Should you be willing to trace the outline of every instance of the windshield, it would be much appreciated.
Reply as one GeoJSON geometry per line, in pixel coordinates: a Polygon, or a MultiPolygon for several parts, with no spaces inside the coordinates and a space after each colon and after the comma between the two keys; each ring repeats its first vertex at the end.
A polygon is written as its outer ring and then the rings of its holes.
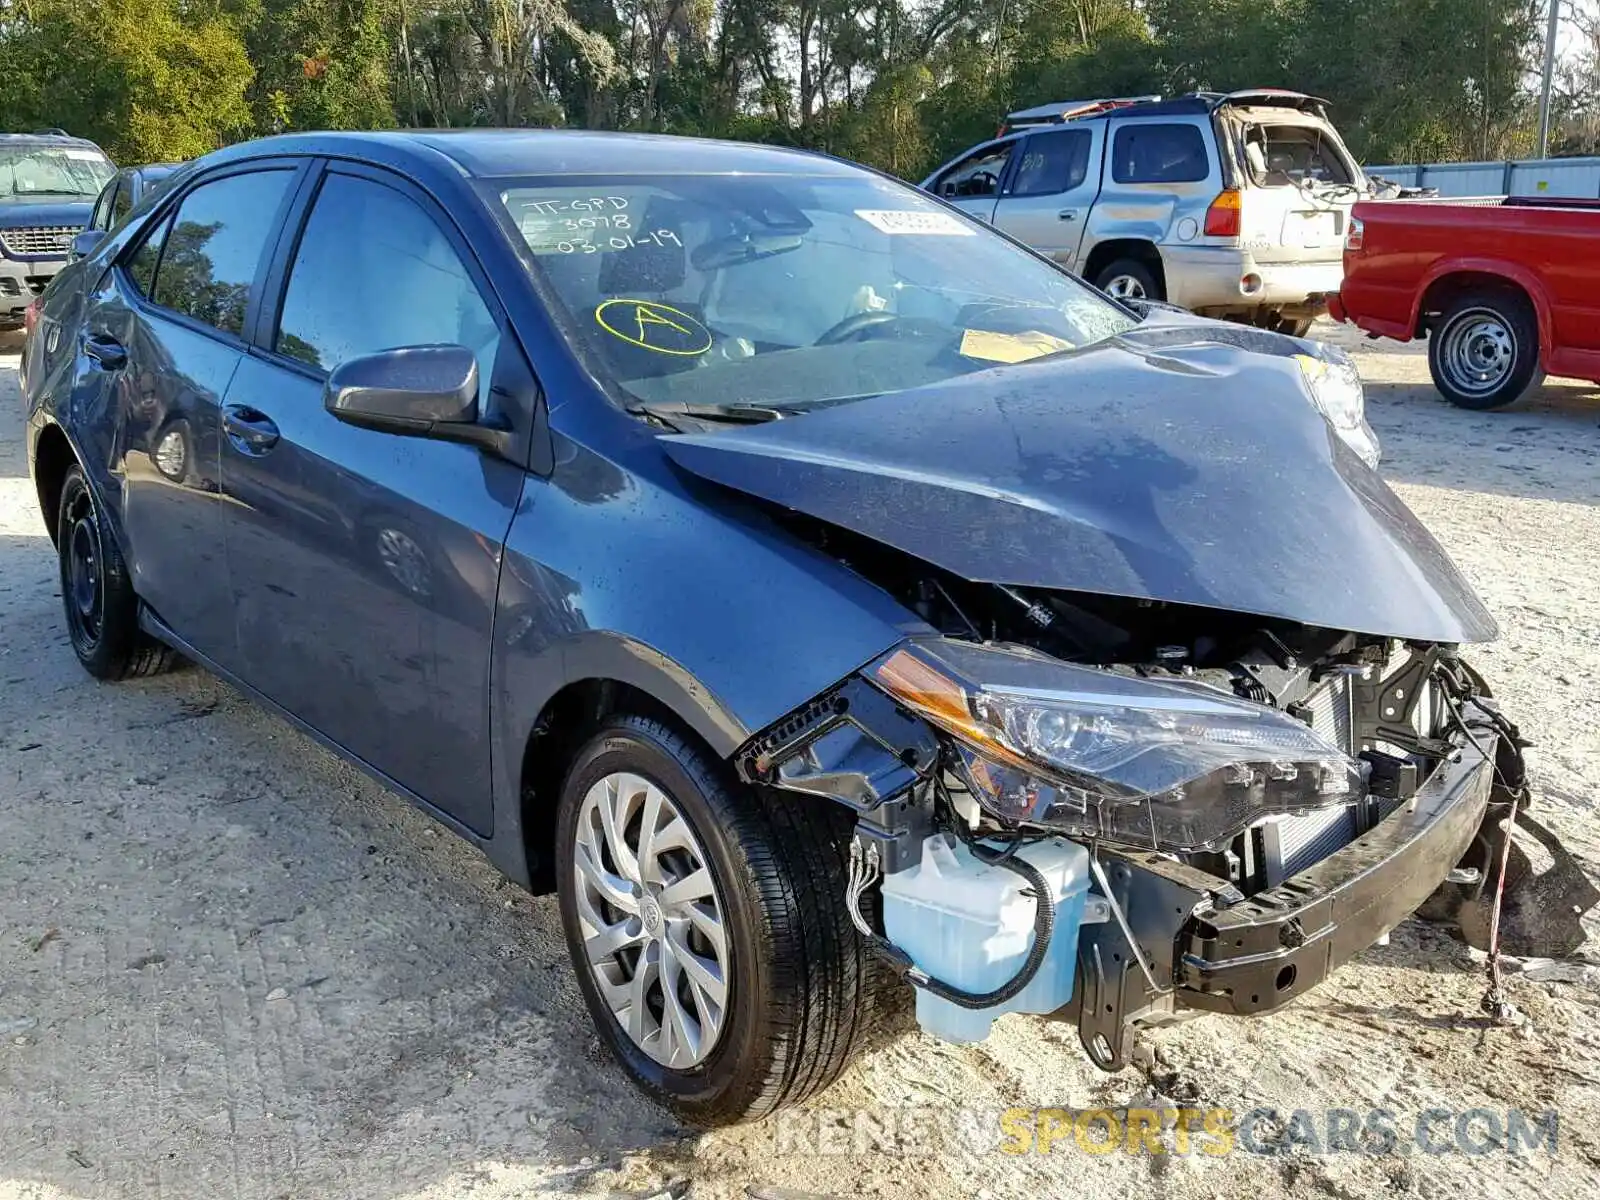
{"type": "Polygon", "coordinates": [[[587,362],[624,402],[720,407],[801,406],[906,389],[1005,363],[1019,362],[1113,336],[1134,326],[1137,319],[1075,279],[910,188],[864,174],[840,177],[695,175],[550,179],[501,188],[499,195],[587,362]]]}
{"type": "Polygon", "coordinates": [[[0,150],[0,196],[57,195],[91,197],[97,194],[116,171],[108,159],[98,151],[87,148],[35,146],[0,150]]]}

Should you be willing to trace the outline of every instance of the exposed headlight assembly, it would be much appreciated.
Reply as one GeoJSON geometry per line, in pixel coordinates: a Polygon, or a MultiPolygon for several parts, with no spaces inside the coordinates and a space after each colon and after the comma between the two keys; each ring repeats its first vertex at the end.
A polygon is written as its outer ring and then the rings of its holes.
{"type": "Polygon", "coordinates": [[[1295,355],[1312,402],[1330,423],[1336,433],[1367,465],[1375,468],[1379,462],[1381,449],[1377,436],[1366,421],[1364,389],[1355,362],[1340,348],[1318,344],[1315,353],[1295,355]]]}
{"type": "Polygon", "coordinates": [[[1159,681],[1068,664],[1019,647],[994,647],[943,639],[908,643],[869,668],[868,676],[883,690],[954,738],[959,770],[977,801],[995,817],[1168,850],[1217,848],[1266,815],[1295,813],[1351,803],[1365,793],[1359,765],[1308,726],[1283,713],[1197,683],[1159,681]]]}

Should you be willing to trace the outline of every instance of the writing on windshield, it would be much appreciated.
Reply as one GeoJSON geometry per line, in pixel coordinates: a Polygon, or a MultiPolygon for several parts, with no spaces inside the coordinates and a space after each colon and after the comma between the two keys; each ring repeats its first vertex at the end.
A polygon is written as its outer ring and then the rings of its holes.
{"type": "Polygon", "coordinates": [[[859,176],[668,176],[532,180],[499,190],[499,199],[531,254],[537,280],[565,320],[578,349],[622,401],[694,403],[695,407],[812,404],[915,387],[955,375],[1072,349],[1114,335],[1134,325],[1131,315],[1064,272],[914,189],[863,173],[859,176]]]}

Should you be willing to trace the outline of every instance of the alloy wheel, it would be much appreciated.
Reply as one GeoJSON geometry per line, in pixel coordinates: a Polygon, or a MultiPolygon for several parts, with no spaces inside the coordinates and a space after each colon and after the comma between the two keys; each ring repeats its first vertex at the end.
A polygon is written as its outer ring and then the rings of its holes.
{"type": "Polygon", "coordinates": [[[613,773],[597,781],[585,795],[578,817],[574,856],[576,906],[587,963],[603,999],[619,1025],[642,1051],[664,1066],[684,1071],[705,1061],[718,1043],[728,1009],[730,953],[722,903],[701,845],[676,804],[659,786],[637,774],[613,773]]]}
{"type": "Polygon", "coordinates": [[[1117,275],[1105,282],[1103,289],[1106,293],[1116,298],[1141,300],[1147,298],[1146,290],[1141,280],[1131,275],[1117,275]]]}

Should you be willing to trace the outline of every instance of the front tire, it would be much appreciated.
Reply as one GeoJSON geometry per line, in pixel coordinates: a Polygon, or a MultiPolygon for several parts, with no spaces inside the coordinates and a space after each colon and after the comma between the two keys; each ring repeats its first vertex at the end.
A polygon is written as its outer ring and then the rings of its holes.
{"type": "Polygon", "coordinates": [[[1539,343],[1536,317],[1526,298],[1503,289],[1467,293],[1454,301],[1430,332],[1428,347],[1430,371],[1437,388],[1453,405],[1469,410],[1484,411],[1507,406],[1520,397],[1532,383],[1539,366],[1539,343]]]}
{"type": "Polygon", "coordinates": [[[561,792],[555,858],[562,923],[581,990],[602,1039],[635,1082],[697,1124],[708,1126],[754,1119],[803,1100],[831,1084],[877,1022],[879,968],[857,935],[844,908],[844,846],[850,830],[846,814],[824,801],[755,793],[732,778],[726,768],[673,728],[655,719],[617,716],[578,753],[561,792]]]}
{"type": "Polygon", "coordinates": [[[69,639],[81,664],[94,678],[111,681],[158,673],[172,665],[174,652],[144,633],[138,626],[138,600],[116,542],[104,526],[98,504],[80,466],[70,466],[63,481],[57,513],[57,540],[62,598],[69,639]]]}

